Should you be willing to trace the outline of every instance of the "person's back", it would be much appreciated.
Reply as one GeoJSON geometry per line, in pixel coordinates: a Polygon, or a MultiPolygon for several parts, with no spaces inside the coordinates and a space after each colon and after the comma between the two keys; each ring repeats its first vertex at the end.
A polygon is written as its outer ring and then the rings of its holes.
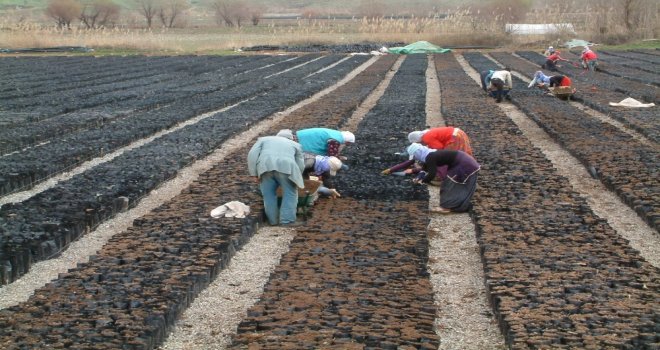
{"type": "Polygon", "coordinates": [[[440,150],[445,148],[449,142],[451,142],[454,130],[454,127],[437,127],[429,129],[423,136],[421,140],[423,144],[432,149],[440,150]]]}
{"type": "Polygon", "coordinates": [[[248,170],[251,176],[259,176],[265,172],[272,171],[277,171],[285,174],[292,175],[292,179],[299,187],[303,188],[302,173],[304,166],[302,155],[302,150],[299,144],[283,137],[275,136],[266,136],[258,139],[248,155],[248,170]],[[299,172],[300,176],[297,176],[299,172]]]}
{"type": "Polygon", "coordinates": [[[344,139],[341,132],[337,130],[325,128],[310,128],[308,129],[302,129],[297,131],[296,136],[304,152],[306,152],[321,155],[327,155],[327,143],[329,139],[337,140],[340,143],[344,143],[344,139]]]}

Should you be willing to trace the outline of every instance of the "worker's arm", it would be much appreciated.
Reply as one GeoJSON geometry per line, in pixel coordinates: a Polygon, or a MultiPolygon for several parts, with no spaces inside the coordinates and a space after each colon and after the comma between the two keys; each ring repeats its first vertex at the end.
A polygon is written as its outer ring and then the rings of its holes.
{"type": "Polygon", "coordinates": [[[506,86],[507,86],[509,90],[513,88],[512,81],[512,76],[510,72],[506,72],[509,74],[506,74],[506,86]]]}
{"type": "Polygon", "coordinates": [[[413,160],[408,160],[403,162],[389,168],[382,172],[382,174],[387,175],[391,173],[396,172],[407,169],[408,168],[414,164],[416,162],[413,160]]]}

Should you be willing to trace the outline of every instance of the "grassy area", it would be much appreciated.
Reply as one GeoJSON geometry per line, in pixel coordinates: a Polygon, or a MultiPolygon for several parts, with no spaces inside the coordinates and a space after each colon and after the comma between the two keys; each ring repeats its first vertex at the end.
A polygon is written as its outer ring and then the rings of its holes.
{"type": "Polygon", "coordinates": [[[618,45],[600,45],[596,47],[598,48],[612,50],[624,50],[647,49],[660,49],[660,39],[656,39],[658,40],[653,40],[639,41],[618,45]]]}

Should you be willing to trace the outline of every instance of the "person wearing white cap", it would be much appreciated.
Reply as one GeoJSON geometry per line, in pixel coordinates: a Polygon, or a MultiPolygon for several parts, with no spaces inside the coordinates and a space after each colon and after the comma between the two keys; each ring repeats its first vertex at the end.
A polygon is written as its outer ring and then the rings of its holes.
{"type": "Polygon", "coordinates": [[[310,174],[319,177],[322,182],[322,186],[319,187],[318,191],[320,194],[335,198],[340,197],[340,193],[336,190],[331,178],[336,176],[338,170],[342,169],[342,161],[336,157],[332,156],[324,156],[308,154],[306,153],[304,157],[305,159],[305,169],[303,172],[303,178],[309,178],[310,174]]]}
{"type": "Polygon", "coordinates": [[[408,140],[412,143],[420,143],[433,149],[439,150],[443,149],[456,150],[460,150],[467,153],[472,156],[473,154],[469,138],[465,132],[459,128],[449,126],[451,127],[438,127],[420,131],[413,131],[408,134],[408,140]]]}
{"type": "Polygon", "coordinates": [[[331,156],[345,158],[338,156],[345,145],[355,143],[355,137],[353,133],[349,131],[342,131],[326,128],[309,128],[296,131],[296,138],[301,145],[304,152],[316,155],[331,156]]]}
{"type": "Polygon", "coordinates": [[[303,151],[300,145],[294,141],[291,131],[282,130],[275,136],[260,137],[250,150],[247,159],[248,171],[251,176],[258,177],[259,185],[263,198],[265,214],[270,224],[275,225],[292,226],[296,225],[296,216],[298,200],[298,188],[304,188],[304,182],[302,174],[304,167],[303,151]],[[279,209],[278,202],[277,190],[280,186],[282,190],[282,201],[279,209]]]}
{"type": "Polygon", "coordinates": [[[444,214],[454,212],[464,212],[470,209],[470,201],[476,189],[477,183],[477,174],[481,168],[478,162],[465,152],[453,150],[432,150],[427,147],[417,143],[412,143],[407,150],[408,154],[415,160],[423,163],[424,175],[413,180],[416,184],[427,184],[434,180],[438,174],[437,170],[439,166],[447,166],[447,173],[442,181],[440,191],[440,203],[439,207],[431,208],[431,212],[444,214]]]}

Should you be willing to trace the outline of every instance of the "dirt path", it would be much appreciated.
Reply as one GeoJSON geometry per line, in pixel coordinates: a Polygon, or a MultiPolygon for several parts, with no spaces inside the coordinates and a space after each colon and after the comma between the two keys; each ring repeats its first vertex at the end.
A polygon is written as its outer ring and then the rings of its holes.
{"type": "MultiPolygon", "coordinates": [[[[630,246],[638,250],[643,257],[654,266],[660,267],[660,238],[651,227],[646,224],[632,209],[620,200],[618,196],[605,188],[600,181],[592,178],[582,164],[555,142],[533,121],[513,105],[506,103],[496,105],[513,120],[528,139],[538,148],[542,151],[558,170],[561,175],[566,177],[576,191],[585,197],[595,214],[605,219],[618,234],[630,241],[630,246]]],[[[479,74],[460,56],[456,56],[459,62],[467,73],[479,84],[479,74]]]]}
{"type": "MultiPolygon", "coordinates": [[[[429,239],[430,245],[428,266],[438,308],[436,323],[436,330],[441,340],[440,349],[504,349],[504,342],[487,298],[487,291],[484,284],[483,268],[476,240],[474,224],[467,213],[448,215],[431,214],[431,221],[429,225],[429,239]]],[[[427,73],[427,99],[426,106],[427,124],[432,127],[445,125],[441,112],[441,94],[437,77],[434,60],[430,58],[427,73]]],[[[430,207],[439,202],[439,187],[429,185],[430,207]]]]}

